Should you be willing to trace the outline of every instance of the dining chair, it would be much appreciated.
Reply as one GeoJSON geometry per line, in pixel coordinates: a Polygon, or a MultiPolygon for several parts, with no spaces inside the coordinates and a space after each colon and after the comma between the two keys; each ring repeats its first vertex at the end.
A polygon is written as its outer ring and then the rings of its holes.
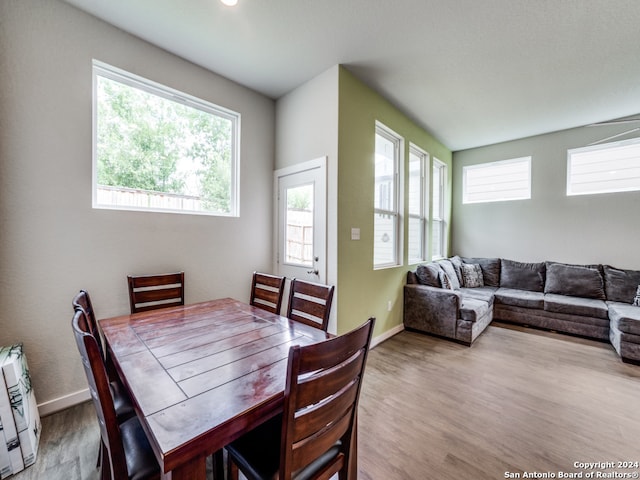
{"type": "Polygon", "coordinates": [[[184,305],[184,272],[153,275],[128,276],[128,282],[131,314],[135,313],[155,309],[184,305]]]}
{"type": "Polygon", "coordinates": [[[109,382],[109,387],[112,395],[118,421],[123,421],[135,415],[135,411],[131,400],[125,389],[122,385],[114,365],[108,348],[105,348],[99,330],[95,314],[89,293],[85,290],[80,290],[78,294],[73,298],[72,303],[74,311],[81,310],[84,312],[87,324],[87,333],[91,334],[96,340],[100,355],[105,365],[109,382]]]}
{"type": "Polygon", "coordinates": [[[136,415],[119,424],[109,386],[108,377],[97,340],[90,332],[89,321],[83,309],[76,309],[72,321],[72,327],[87,379],[91,396],[98,419],[101,438],[102,460],[100,467],[102,480],[117,480],[130,479],[143,480],[160,478],[160,469],[150,444],[136,415]]]}
{"type": "Polygon", "coordinates": [[[295,278],[291,281],[287,314],[287,318],[321,329],[326,332],[328,327],[330,312],[334,290],[334,286],[329,286],[301,280],[295,278]]]}
{"type": "Polygon", "coordinates": [[[307,346],[294,345],[289,350],[283,413],[264,423],[227,446],[228,458],[228,479],[237,479],[239,469],[248,480],[287,479],[303,479],[307,480],[328,479],[337,473],[340,480],[346,480],[351,455],[358,452],[351,450],[356,419],[360,390],[375,319],[371,317],[362,325],[349,333],[307,346]]]}
{"type": "Polygon", "coordinates": [[[276,314],[280,314],[283,297],[285,281],[285,277],[263,273],[253,272],[250,301],[250,304],[276,314]]]}

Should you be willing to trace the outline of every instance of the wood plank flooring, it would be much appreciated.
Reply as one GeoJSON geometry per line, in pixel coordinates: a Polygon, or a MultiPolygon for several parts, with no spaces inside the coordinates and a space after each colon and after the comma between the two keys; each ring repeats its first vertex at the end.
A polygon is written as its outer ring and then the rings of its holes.
{"type": "MultiPolygon", "coordinates": [[[[506,478],[505,472],[580,472],[572,466],[574,462],[640,461],[640,366],[624,365],[609,344],[552,333],[492,323],[471,348],[419,333],[403,332],[370,351],[360,403],[359,418],[359,480],[427,479],[450,480],[494,480],[506,478]]],[[[37,464],[9,478],[13,480],[97,480],[95,465],[99,433],[93,406],[87,403],[42,419],[43,430],[37,464]]]]}
{"type": "Polygon", "coordinates": [[[573,467],[574,462],[640,461],[640,367],[623,364],[609,344],[553,333],[498,324],[492,324],[471,348],[418,333],[403,332],[370,351],[360,403],[359,476],[360,480],[383,479],[493,480],[506,478],[506,473],[540,472],[585,472],[573,467]]]}

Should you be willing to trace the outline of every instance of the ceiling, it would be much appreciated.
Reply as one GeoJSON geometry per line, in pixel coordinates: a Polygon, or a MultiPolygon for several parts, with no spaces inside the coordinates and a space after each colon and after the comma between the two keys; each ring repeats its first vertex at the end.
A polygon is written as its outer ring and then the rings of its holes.
{"type": "Polygon", "coordinates": [[[216,0],[65,0],[65,1],[166,50],[275,99],[337,64],[342,64],[451,149],[455,151],[636,114],[640,112],[640,1],[634,0],[241,0],[236,7],[226,7],[216,0]]]}

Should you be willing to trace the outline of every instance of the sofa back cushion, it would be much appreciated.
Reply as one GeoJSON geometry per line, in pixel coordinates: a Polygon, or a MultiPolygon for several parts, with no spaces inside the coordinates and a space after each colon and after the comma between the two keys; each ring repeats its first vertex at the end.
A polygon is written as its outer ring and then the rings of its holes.
{"type": "Polygon", "coordinates": [[[441,284],[439,276],[442,270],[439,264],[432,262],[427,264],[419,265],[416,270],[416,276],[421,284],[429,286],[441,288],[441,284]]]}
{"type": "Polygon", "coordinates": [[[473,258],[463,257],[462,259],[464,263],[473,264],[479,264],[483,274],[484,285],[487,286],[500,287],[500,268],[501,264],[499,258],[473,258]]]}
{"type": "MultiPolygon", "coordinates": [[[[460,282],[454,267],[451,261],[447,259],[444,259],[437,262],[446,275],[451,289],[455,290],[459,290],[460,286],[460,282]]],[[[445,288],[445,284],[441,281],[443,288],[445,288]]]]}
{"type": "Polygon", "coordinates": [[[607,265],[604,265],[604,275],[606,295],[607,300],[628,303],[632,303],[639,285],[640,285],[640,271],[618,269],[607,265]]]}
{"type": "Polygon", "coordinates": [[[603,279],[598,268],[591,266],[579,266],[550,262],[546,262],[546,279],[544,292],[548,293],[605,300],[605,296],[603,279]]]}
{"type": "Polygon", "coordinates": [[[536,263],[525,263],[502,259],[500,273],[500,286],[506,288],[525,290],[535,292],[543,292],[546,266],[544,262],[536,263]]]}

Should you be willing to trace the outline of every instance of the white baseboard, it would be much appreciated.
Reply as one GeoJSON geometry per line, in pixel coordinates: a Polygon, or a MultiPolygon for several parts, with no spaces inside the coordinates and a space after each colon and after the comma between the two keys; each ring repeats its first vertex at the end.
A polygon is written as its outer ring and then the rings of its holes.
{"type": "Polygon", "coordinates": [[[404,326],[405,325],[401,324],[397,326],[372,339],[370,348],[373,348],[388,339],[404,330],[404,326]]]}
{"type": "Polygon", "coordinates": [[[89,389],[87,388],[62,397],[39,404],[38,409],[39,415],[42,417],[49,415],[84,402],[91,399],[89,389]]]}

